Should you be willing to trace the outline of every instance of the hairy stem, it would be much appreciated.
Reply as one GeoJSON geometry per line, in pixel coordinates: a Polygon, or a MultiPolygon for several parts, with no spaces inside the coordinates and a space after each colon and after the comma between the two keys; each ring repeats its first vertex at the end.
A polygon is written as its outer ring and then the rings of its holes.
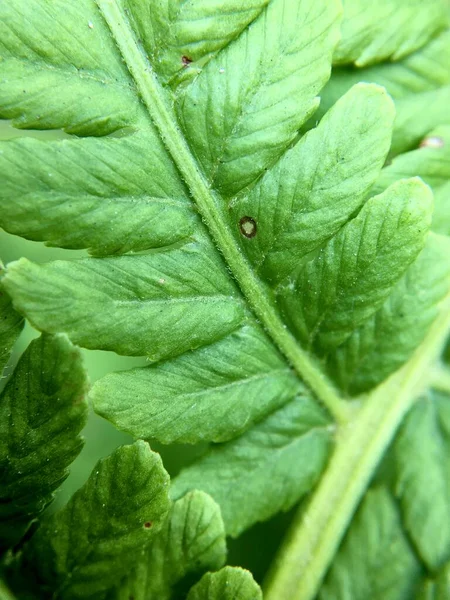
{"type": "Polygon", "coordinates": [[[256,277],[251,266],[244,257],[229,227],[221,200],[211,189],[200,170],[180,130],[168,96],[157,80],[150,65],[138,45],[125,15],[115,0],[96,0],[145,103],[151,119],[158,129],[162,138],[190,191],[199,211],[211,234],[254,312],[263,324],[266,330],[297,372],[312,389],[338,422],[344,423],[348,420],[350,413],[347,403],[340,398],[326,377],[288,331],[280,318],[264,284],[256,277]]]}
{"type": "Polygon", "coordinates": [[[450,295],[443,304],[442,311],[430,330],[428,335],[411,360],[401,369],[373,392],[365,401],[361,409],[352,420],[338,429],[335,451],[324,475],[306,511],[300,510],[296,517],[267,578],[264,600],[313,600],[356,508],[360,501],[382,456],[389,445],[402,419],[414,401],[431,382],[433,365],[438,358],[450,329],[450,295]]]}

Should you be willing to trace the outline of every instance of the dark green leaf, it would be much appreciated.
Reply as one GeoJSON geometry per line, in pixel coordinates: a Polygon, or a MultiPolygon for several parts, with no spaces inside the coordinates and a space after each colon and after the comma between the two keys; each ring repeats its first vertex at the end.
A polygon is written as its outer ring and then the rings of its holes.
{"type": "MultiPolygon", "coordinates": [[[[23,325],[23,320],[21,316],[13,310],[10,298],[8,296],[4,290],[0,287],[0,376],[9,358],[13,345],[20,333],[23,325]]],[[[0,271],[2,267],[0,262],[0,271]]]]}
{"type": "Polygon", "coordinates": [[[111,600],[127,600],[131,597],[135,600],[170,600],[176,585],[187,576],[199,575],[209,569],[218,569],[224,564],[226,556],[225,533],[219,507],[208,495],[202,492],[194,491],[175,502],[162,530],[142,552],[133,566],[132,574],[125,579],[111,596],[111,600]]]}
{"type": "Polygon", "coordinates": [[[85,423],[87,415],[87,406],[83,397],[86,392],[87,382],[79,351],[72,346],[66,337],[44,335],[32,342],[22,357],[0,397],[0,549],[10,546],[20,540],[32,519],[39,515],[52,500],[54,492],[68,475],[68,467],[81,450],[83,444],[79,434],[85,423]]]}
{"type": "Polygon", "coordinates": [[[25,570],[32,568],[45,589],[61,600],[100,599],[132,569],[145,547],[163,526],[169,507],[168,490],[169,478],[162,465],[159,455],[152,452],[146,443],[138,442],[133,445],[121,447],[107,458],[98,462],[86,484],[75,494],[64,508],[45,520],[33,537],[25,556],[25,570]]]}

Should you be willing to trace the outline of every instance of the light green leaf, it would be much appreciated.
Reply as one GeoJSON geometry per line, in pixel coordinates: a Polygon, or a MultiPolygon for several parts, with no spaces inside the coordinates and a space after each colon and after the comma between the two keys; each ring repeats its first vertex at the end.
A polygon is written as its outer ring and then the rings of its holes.
{"type": "Polygon", "coordinates": [[[17,543],[25,532],[31,520],[38,516],[53,499],[54,492],[68,475],[68,467],[80,452],[83,443],[79,433],[85,424],[87,416],[87,406],[83,397],[87,390],[87,382],[79,351],[73,347],[65,337],[44,335],[33,341],[23,355],[0,397],[0,550],[17,543]]]}
{"type": "Polygon", "coordinates": [[[86,259],[75,261],[60,261],[38,266],[23,259],[10,265],[3,284],[15,297],[15,308],[24,313],[37,328],[49,331],[65,331],[74,342],[89,348],[100,348],[128,355],[147,355],[153,360],[159,360],[218,340],[238,327],[244,318],[244,307],[236,288],[228,277],[215,250],[209,244],[193,242],[182,247],[143,255],[101,259],[86,259]]]}
{"type": "Polygon", "coordinates": [[[415,595],[415,600],[448,600],[450,596],[450,565],[447,565],[438,572],[436,577],[432,579],[430,578],[424,580],[420,586],[416,596],[415,595]]]}
{"type": "Polygon", "coordinates": [[[396,102],[397,115],[391,149],[391,154],[396,155],[416,147],[428,133],[440,125],[450,125],[450,113],[448,109],[450,98],[450,84],[434,90],[403,98],[396,102]]]}
{"type": "Polygon", "coordinates": [[[117,48],[111,41],[109,31],[93,0],[81,0],[68,4],[63,0],[54,0],[50,3],[40,0],[16,0],[12,3],[1,2],[0,10],[0,118],[13,119],[14,125],[23,128],[49,129],[62,128],[66,131],[78,135],[105,135],[120,129],[138,125],[143,112],[133,85],[117,48]]]}
{"type": "Polygon", "coordinates": [[[281,510],[286,511],[314,486],[325,466],[331,447],[329,420],[315,402],[305,396],[300,396],[259,423],[242,436],[230,442],[212,447],[206,454],[184,470],[173,481],[171,495],[178,498],[191,489],[202,489],[211,495],[221,507],[227,534],[236,536],[258,521],[266,520],[281,510]]]}
{"type": "Polygon", "coordinates": [[[328,83],[321,93],[321,106],[308,125],[313,126],[339,98],[347,92],[352,86],[361,81],[376,83],[385,87],[395,101],[396,116],[391,154],[395,155],[416,147],[425,135],[436,127],[444,123],[449,124],[448,104],[450,100],[450,71],[448,67],[450,59],[450,33],[448,29],[424,47],[397,63],[384,63],[364,68],[335,68],[328,83]]]}
{"type": "Polygon", "coordinates": [[[191,578],[206,571],[220,568],[225,562],[226,554],[225,533],[219,507],[208,495],[195,490],[176,502],[175,502],[162,530],[143,551],[131,573],[110,596],[111,600],[129,600],[130,596],[136,600],[171,600],[174,589],[187,575],[191,578]]]}
{"type": "Polygon", "coordinates": [[[300,127],[318,106],[316,95],[328,79],[330,72],[330,57],[337,40],[340,6],[336,0],[329,0],[325,3],[312,0],[273,0],[258,19],[211,61],[180,98],[178,108],[179,117],[192,149],[202,166],[208,181],[226,196],[232,196],[254,180],[281,155],[295,138],[300,127]],[[299,31],[308,31],[307,37],[298,35],[299,31]]]}
{"type": "Polygon", "coordinates": [[[254,325],[248,325],[218,342],[170,361],[153,366],[109,374],[96,383],[91,393],[91,397],[97,412],[114,423],[119,428],[129,432],[136,437],[155,438],[164,443],[182,442],[195,443],[201,441],[222,441],[232,438],[295,396],[301,384],[262,331],[254,325]]]}
{"type": "Polygon", "coordinates": [[[247,196],[239,198],[232,206],[232,214],[236,224],[248,215],[256,222],[257,235],[247,238],[240,233],[241,243],[258,271],[266,278],[279,281],[291,273],[305,255],[319,246],[338,232],[360,206],[379,173],[389,150],[394,111],[392,102],[383,89],[376,86],[362,84],[352,88],[323,119],[318,127],[307,134],[260,180],[247,196]]]}
{"type": "Polygon", "coordinates": [[[173,164],[166,154],[158,137],[151,132],[147,135],[137,134],[119,138],[72,140],[45,142],[28,138],[20,139],[2,144],[0,150],[0,169],[3,175],[0,197],[1,206],[0,225],[9,232],[34,240],[42,241],[68,248],[88,248],[95,254],[119,254],[167,246],[189,237],[199,223],[185,187],[180,181],[173,164]]]}
{"type": "MultiPolygon", "coordinates": [[[[21,316],[13,310],[10,298],[9,298],[4,290],[0,287],[0,376],[9,359],[12,348],[22,329],[23,324],[23,320],[21,316]]],[[[2,269],[2,265],[0,262],[0,272],[2,269]]]]}
{"type": "Polygon", "coordinates": [[[189,71],[194,75],[197,71],[197,67],[203,65],[216,53],[238,36],[242,30],[258,16],[269,0],[246,0],[245,4],[238,0],[209,0],[205,2],[186,2],[182,0],[164,0],[158,4],[141,0],[125,0],[124,4],[146,51],[161,79],[166,82],[172,78],[182,69],[189,71]]]}
{"type": "Polygon", "coordinates": [[[186,600],[262,600],[262,592],[249,571],[235,567],[226,567],[215,573],[207,573],[202,578],[190,591],[186,600]]]}
{"type": "Polygon", "coordinates": [[[7,587],[5,583],[0,579],[0,599],[3,600],[16,600],[16,599],[7,587]]]}
{"type": "Polygon", "coordinates": [[[448,26],[448,5],[446,0],[429,0],[426,4],[419,0],[380,0],[375,3],[368,3],[364,0],[343,0],[344,8],[344,19],[342,25],[342,38],[332,59],[336,64],[355,63],[360,67],[387,59],[397,60],[420,48],[425,44],[440,30],[448,26]]]}
{"type": "Polygon", "coordinates": [[[163,526],[169,507],[168,491],[169,479],[158,454],[152,452],[146,443],[138,442],[130,446],[121,447],[107,458],[99,461],[85,485],[74,495],[66,506],[43,522],[33,538],[25,556],[25,565],[32,565],[36,575],[45,587],[61,600],[74,600],[78,598],[100,599],[132,569],[142,550],[163,526]]]}
{"type": "Polygon", "coordinates": [[[422,142],[420,148],[396,157],[391,164],[384,168],[374,188],[374,192],[379,193],[397,180],[415,175],[419,176],[432,188],[435,204],[432,226],[433,230],[439,233],[450,235],[450,126],[446,125],[429,132],[427,136],[422,142]]]}
{"type": "Polygon", "coordinates": [[[409,413],[398,434],[393,448],[396,474],[395,489],[401,505],[404,524],[421,558],[430,570],[435,571],[450,559],[450,525],[448,517],[450,510],[450,406],[448,396],[435,393],[419,401],[409,413]]]}
{"type": "Polygon", "coordinates": [[[294,330],[303,344],[321,354],[325,354],[344,342],[357,327],[377,311],[390,294],[395,284],[423,248],[432,213],[432,196],[429,188],[418,179],[410,179],[397,182],[382,194],[370,199],[356,217],[344,226],[336,236],[309,262],[297,273],[295,280],[279,293],[279,301],[294,330]]]}
{"type": "Polygon", "coordinates": [[[415,582],[420,573],[420,568],[403,532],[398,510],[393,499],[385,488],[376,488],[367,493],[357,513],[335,558],[319,595],[319,600],[405,600],[411,598],[415,582]]]}
{"type": "Polygon", "coordinates": [[[380,309],[348,338],[328,359],[327,367],[331,375],[342,389],[353,394],[364,392],[378,384],[409,359],[412,354],[420,344],[429,328],[439,313],[440,303],[448,293],[450,288],[450,265],[448,259],[450,252],[450,243],[447,237],[430,234],[427,238],[425,247],[416,260],[394,287],[391,294],[380,309]]]}
{"type": "Polygon", "coordinates": [[[329,81],[321,92],[321,104],[316,114],[324,114],[343,95],[354,85],[362,81],[372,82],[384,86],[395,100],[411,95],[434,90],[450,83],[450,76],[447,66],[450,59],[450,30],[446,30],[432,40],[426,45],[412,54],[397,62],[386,62],[362,68],[350,67],[334,67],[329,81]]]}

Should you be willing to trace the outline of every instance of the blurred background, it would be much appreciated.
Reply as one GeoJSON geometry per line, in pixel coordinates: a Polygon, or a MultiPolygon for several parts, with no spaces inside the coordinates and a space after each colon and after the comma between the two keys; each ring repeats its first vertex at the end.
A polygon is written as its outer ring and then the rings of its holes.
{"type": "MultiPolygon", "coordinates": [[[[109,422],[98,416],[91,410],[88,422],[84,432],[85,444],[81,453],[72,465],[70,474],[58,492],[55,501],[48,510],[52,511],[66,503],[73,493],[85,482],[98,459],[108,455],[118,446],[132,442],[132,438],[114,428],[109,422]]],[[[293,515],[292,512],[279,515],[268,522],[256,525],[235,540],[229,540],[229,549],[228,564],[243,566],[251,570],[257,580],[261,581],[277,546],[293,515]]],[[[19,237],[11,235],[0,228],[0,259],[5,265],[24,256],[33,262],[40,263],[61,259],[71,260],[87,256],[87,251],[69,250],[47,247],[42,243],[28,241],[19,237]]],[[[85,364],[91,383],[110,372],[146,365],[145,357],[137,358],[120,356],[112,352],[97,351],[82,349],[85,364]]],[[[173,477],[187,464],[204,451],[205,446],[201,445],[196,446],[178,445],[164,446],[149,439],[152,449],[160,453],[167,471],[173,477]]],[[[15,137],[26,135],[42,139],[56,139],[70,136],[58,131],[26,131],[14,129],[8,121],[0,121],[0,139],[11,139],[15,137]]],[[[18,359],[31,340],[40,334],[27,323],[15,347],[13,355],[0,384],[1,389],[18,359]]]]}

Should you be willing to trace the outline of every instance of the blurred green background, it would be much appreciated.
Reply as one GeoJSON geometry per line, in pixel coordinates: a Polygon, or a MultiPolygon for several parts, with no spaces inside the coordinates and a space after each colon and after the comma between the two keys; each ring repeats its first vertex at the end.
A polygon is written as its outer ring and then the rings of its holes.
{"type": "MultiPolygon", "coordinates": [[[[82,451],[71,467],[70,475],[58,492],[55,502],[51,505],[50,511],[67,502],[70,497],[86,480],[98,459],[111,453],[117,446],[132,442],[131,437],[117,430],[105,420],[99,417],[91,410],[88,422],[84,431],[85,445],[82,451]]],[[[281,514],[268,522],[256,525],[236,540],[229,540],[229,551],[228,564],[243,566],[251,570],[257,580],[261,581],[293,513],[281,514]]],[[[70,260],[86,256],[88,252],[46,247],[43,243],[33,242],[11,235],[0,229],[0,258],[5,265],[21,257],[25,257],[37,263],[60,259],[70,260]]],[[[146,359],[120,356],[112,352],[96,351],[82,349],[82,351],[89,378],[93,382],[111,371],[126,369],[146,365],[146,359]]],[[[163,446],[150,440],[151,447],[161,454],[165,467],[172,476],[176,475],[182,467],[204,451],[204,446],[183,446],[179,445],[163,446]]],[[[0,139],[12,139],[19,136],[28,135],[45,140],[60,139],[69,136],[59,131],[26,131],[14,129],[9,122],[0,121],[0,139]]],[[[11,361],[6,370],[6,376],[10,373],[19,357],[31,340],[39,334],[28,323],[16,345],[11,361]]]]}

